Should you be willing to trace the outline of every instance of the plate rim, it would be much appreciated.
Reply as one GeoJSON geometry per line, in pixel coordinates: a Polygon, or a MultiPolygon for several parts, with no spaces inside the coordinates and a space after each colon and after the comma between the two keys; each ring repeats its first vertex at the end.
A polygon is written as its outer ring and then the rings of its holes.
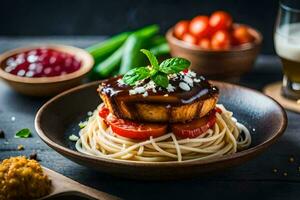
{"type": "Polygon", "coordinates": [[[62,155],[67,154],[72,157],[77,157],[78,159],[91,160],[98,162],[103,162],[127,166],[144,167],[156,167],[158,166],[171,167],[171,168],[183,166],[197,166],[213,164],[243,158],[247,156],[253,156],[260,153],[271,145],[280,138],[283,134],[287,127],[288,120],[286,112],[282,106],[275,100],[273,98],[266,95],[257,90],[253,89],[243,86],[235,84],[220,81],[210,80],[210,82],[231,87],[236,87],[252,92],[256,93],[265,97],[272,101],[280,110],[280,114],[282,119],[283,119],[278,131],[269,138],[261,143],[255,146],[245,150],[231,154],[204,160],[189,161],[189,160],[180,162],[176,161],[156,162],[134,161],[125,161],[117,159],[105,158],[98,157],[82,153],[63,146],[56,143],[46,136],[40,125],[41,117],[45,109],[54,102],[64,96],[77,91],[99,84],[106,80],[98,80],[75,87],[65,91],[55,96],[49,100],[41,106],[36,114],[34,122],[36,132],[41,139],[50,147],[57,152],[62,155]]]}

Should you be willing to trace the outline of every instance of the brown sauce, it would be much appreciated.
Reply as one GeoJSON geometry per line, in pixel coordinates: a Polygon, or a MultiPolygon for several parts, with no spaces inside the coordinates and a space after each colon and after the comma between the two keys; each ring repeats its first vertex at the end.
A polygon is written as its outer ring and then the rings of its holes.
{"type": "Polygon", "coordinates": [[[186,91],[182,90],[179,86],[179,82],[182,82],[178,79],[174,80],[170,80],[170,84],[176,87],[174,92],[169,92],[165,89],[160,87],[156,87],[156,92],[153,92],[152,89],[147,90],[148,96],[145,97],[141,94],[129,95],[129,90],[133,89],[133,87],[125,84],[120,84],[117,80],[121,78],[119,77],[112,78],[102,82],[99,88],[99,92],[103,93],[112,99],[119,98],[123,99],[129,102],[150,102],[153,104],[157,103],[162,104],[166,103],[166,105],[176,105],[189,104],[194,102],[198,100],[202,100],[207,99],[218,94],[219,92],[218,88],[210,84],[207,80],[202,77],[198,76],[201,81],[197,83],[195,81],[193,87],[191,87],[190,91],[186,91]],[[167,94],[169,98],[163,98],[161,97],[167,94]]]}

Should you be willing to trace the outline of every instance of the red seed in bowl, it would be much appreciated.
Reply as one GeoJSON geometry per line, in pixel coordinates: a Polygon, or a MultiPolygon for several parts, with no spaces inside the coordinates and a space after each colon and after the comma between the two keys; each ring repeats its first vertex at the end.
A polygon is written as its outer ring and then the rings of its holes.
{"type": "Polygon", "coordinates": [[[4,70],[9,73],[19,76],[26,77],[48,77],[59,76],[65,74],[71,73],[77,71],[81,66],[81,61],[74,56],[66,53],[51,49],[43,48],[38,48],[32,50],[20,53],[12,56],[8,58],[5,62],[5,66],[4,70]]]}

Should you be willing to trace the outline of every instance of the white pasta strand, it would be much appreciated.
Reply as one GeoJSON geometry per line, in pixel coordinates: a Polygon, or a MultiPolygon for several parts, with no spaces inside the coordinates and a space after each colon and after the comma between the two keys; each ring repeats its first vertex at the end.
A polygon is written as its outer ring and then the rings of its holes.
{"type": "MultiPolygon", "coordinates": [[[[104,158],[125,160],[129,161],[148,162],[183,161],[190,161],[210,159],[224,155],[231,154],[249,147],[251,143],[251,135],[248,129],[242,124],[237,122],[235,118],[232,117],[233,113],[226,110],[224,106],[220,104],[216,105],[222,110],[222,114],[216,113],[216,122],[213,128],[212,128],[195,138],[178,139],[172,132],[156,138],[149,137],[149,140],[143,141],[135,141],[135,140],[122,137],[116,134],[105,124],[103,119],[98,114],[98,110],[95,110],[93,114],[89,119],[86,126],[79,133],[80,137],[75,146],[78,151],[85,154],[96,156],[104,158]]],[[[98,108],[102,108],[101,104],[98,108]]]]}

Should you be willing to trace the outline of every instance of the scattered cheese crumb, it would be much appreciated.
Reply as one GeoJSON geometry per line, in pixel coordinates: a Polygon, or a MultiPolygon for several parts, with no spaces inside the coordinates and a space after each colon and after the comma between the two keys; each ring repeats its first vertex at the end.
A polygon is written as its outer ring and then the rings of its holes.
{"type": "Polygon", "coordinates": [[[134,89],[138,94],[144,93],[145,92],[145,88],[143,87],[138,87],[134,89]]]}
{"type": "Polygon", "coordinates": [[[293,163],[295,161],[294,157],[290,157],[289,160],[290,163],[293,163]]]}
{"type": "Polygon", "coordinates": [[[277,173],[278,171],[275,167],[273,170],[274,173],[277,173]]]}
{"type": "Polygon", "coordinates": [[[24,150],[24,146],[22,145],[18,145],[17,150],[22,151],[20,150],[24,150]]]}
{"type": "Polygon", "coordinates": [[[12,120],[14,122],[16,119],[13,115],[11,118],[11,122],[12,120]]]}
{"type": "Polygon", "coordinates": [[[123,80],[123,78],[122,80],[121,78],[117,80],[117,81],[119,85],[124,85],[125,84],[123,80]]]}
{"type": "Polygon", "coordinates": [[[170,95],[166,94],[165,93],[164,97],[168,97],[170,95]]]}
{"type": "Polygon", "coordinates": [[[133,90],[129,90],[129,95],[135,95],[136,93],[136,91],[132,89],[133,90]]]}
{"type": "Polygon", "coordinates": [[[184,82],[180,82],[179,85],[179,86],[182,90],[189,91],[190,89],[189,85],[188,84],[184,82]]]}
{"type": "Polygon", "coordinates": [[[289,173],[285,172],[284,171],[283,176],[288,176],[288,174],[289,173]]]}
{"type": "Polygon", "coordinates": [[[143,97],[147,97],[148,96],[148,92],[146,90],[142,95],[143,97]]]}
{"type": "Polygon", "coordinates": [[[174,92],[176,88],[177,87],[175,87],[169,83],[166,89],[167,89],[168,92],[174,92]]]}
{"type": "Polygon", "coordinates": [[[193,80],[188,76],[184,76],[183,81],[187,83],[189,86],[193,87],[193,80]]]}
{"type": "Polygon", "coordinates": [[[88,116],[92,116],[93,114],[92,110],[91,112],[90,110],[87,114],[88,116]]]}
{"type": "Polygon", "coordinates": [[[201,82],[201,80],[196,78],[195,77],[193,81],[197,83],[201,82]]]}
{"type": "Polygon", "coordinates": [[[196,73],[193,71],[189,70],[187,74],[188,76],[192,77],[196,77],[196,73]]]}
{"type": "Polygon", "coordinates": [[[73,134],[69,136],[69,140],[75,142],[79,139],[79,137],[73,134]]]}

